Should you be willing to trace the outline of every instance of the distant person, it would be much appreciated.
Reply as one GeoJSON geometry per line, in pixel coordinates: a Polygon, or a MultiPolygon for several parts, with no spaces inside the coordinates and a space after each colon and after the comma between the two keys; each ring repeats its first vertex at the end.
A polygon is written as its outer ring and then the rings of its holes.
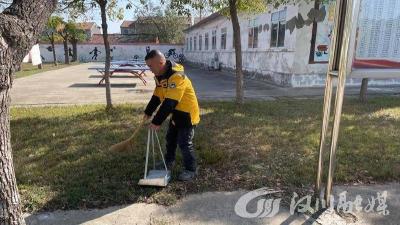
{"type": "Polygon", "coordinates": [[[93,52],[92,60],[97,60],[98,54],[101,53],[97,48],[96,46],[94,49],[94,50],[89,53],[90,54],[92,54],[93,52]]]}
{"type": "Polygon", "coordinates": [[[150,46],[147,46],[146,49],[146,54],[149,54],[150,50],[150,46]]]}
{"type": "Polygon", "coordinates": [[[69,56],[72,57],[73,57],[73,53],[71,48],[69,46],[68,52],[69,50],[69,56]]]}
{"type": "Polygon", "coordinates": [[[113,59],[113,49],[115,49],[115,47],[111,48],[110,49],[110,58],[112,62],[113,59]]]}

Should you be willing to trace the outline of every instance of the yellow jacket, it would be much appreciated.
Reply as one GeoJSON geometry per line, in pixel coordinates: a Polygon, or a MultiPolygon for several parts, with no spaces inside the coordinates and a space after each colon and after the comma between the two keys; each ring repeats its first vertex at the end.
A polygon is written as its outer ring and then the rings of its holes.
{"type": "Polygon", "coordinates": [[[171,61],[167,60],[167,64],[168,68],[167,72],[163,75],[155,77],[156,85],[153,95],[144,112],[150,117],[161,103],[160,107],[153,119],[152,123],[156,125],[161,125],[166,118],[172,113],[172,123],[178,127],[188,127],[196,125],[200,122],[199,111],[199,107],[195,91],[189,78],[184,73],[184,67],[181,65],[171,61]]]}

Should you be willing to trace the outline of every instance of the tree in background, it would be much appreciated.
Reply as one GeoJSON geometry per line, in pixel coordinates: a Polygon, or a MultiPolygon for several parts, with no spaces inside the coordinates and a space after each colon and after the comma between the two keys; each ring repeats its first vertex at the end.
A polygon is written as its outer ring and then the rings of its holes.
{"type": "Polygon", "coordinates": [[[229,17],[232,23],[235,50],[236,72],[236,102],[238,105],[242,105],[244,100],[243,79],[242,56],[240,25],[238,14],[242,13],[245,14],[254,14],[266,11],[267,6],[274,7],[278,7],[283,4],[295,3],[303,1],[307,3],[312,0],[222,0],[218,1],[210,0],[206,1],[200,0],[171,0],[171,8],[177,10],[179,14],[189,14],[193,9],[198,10],[206,7],[206,5],[215,11],[219,11],[223,15],[229,17]]]}
{"type": "MultiPolygon", "coordinates": [[[[224,15],[230,17],[232,23],[234,40],[235,51],[236,71],[236,102],[238,105],[242,105],[244,100],[243,79],[242,58],[240,26],[239,21],[238,13],[247,13],[252,14],[259,13],[265,11],[269,2],[268,0],[229,0],[213,1],[211,0],[207,2],[202,1],[199,5],[199,1],[183,0],[171,0],[171,7],[177,10],[181,14],[186,14],[190,13],[190,6],[194,9],[198,10],[199,8],[203,8],[206,3],[211,7],[219,12],[224,15]]],[[[276,3],[281,1],[278,0],[276,3]]]]}
{"type": "Polygon", "coordinates": [[[164,30],[163,35],[159,38],[165,42],[176,44],[184,43],[184,34],[183,30],[187,29],[190,25],[190,18],[180,16],[177,12],[177,11],[172,9],[168,7],[166,11],[165,9],[164,15],[164,19],[162,21],[162,29],[164,30]]]}
{"type": "Polygon", "coordinates": [[[364,78],[363,77],[361,86],[360,90],[359,101],[363,103],[366,103],[367,102],[367,98],[368,84],[369,80],[368,78],[364,78]]]}
{"type": "Polygon", "coordinates": [[[194,8],[196,9],[197,13],[193,14],[197,16],[198,16],[201,21],[206,13],[207,14],[210,10],[209,3],[208,5],[208,0],[195,0],[194,3],[194,8]]]}
{"type": "Polygon", "coordinates": [[[79,41],[83,41],[87,39],[85,32],[77,27],[77,24],[73,21],[66,23],[61,17],[57,16],[52,16],[48,20],[44,35],[42,35],[41,40],[50,42],[53,54],[54,65],[58,66],[57,65],[57,61],[55,47],[55,42],[63,42],[64,47],[65,63],[69,64],[69,54],[68,42],[72,43],[73,49],[72,61],[77,61],[77,44],[79,41]]]}
{"type": "Polygon", "coordinates": [[[111,91],[110,78],[109,80],[110,73],[111,55],[110,46],[108,38],[108,32],[107,15],[111,20],[116,19],[123,20],[123,8],[118,7],[118,0],[62,0],[61,2],[65,7],[66,9],[69,8],[73,9],[76,12],[83,15],[89,11],[95,10],[99,8],[102,22],[102,32],[105,50],[106,54],[105,69],[105,77],[106,97],[107,109],[112,108],[111,91]]]}
{"type": "Polygon", "coordinates": [[[68,32],[69,34],[69,42],[72,44],[73,56],[72,62],[78,61],[78,56],[77,45],[79,42],[87,40],[87,38],[88,38],[86,34],[83,30],[78,28],[76,23],[75,22],[71,22],[68,32]]]}
{"type": "Polygon", "coordinates": [[[12,156],[12,151],[10,133],[10,92],[13,82],[14,73],[19,65],[22,63],[24,57],[38,40],[44,29],[46,23],[51,14],[55,9],[57,1],[53,0],[15,0],[0,13],[0,162],[0,223],[16,225],[25,224],[22,216],[20,204],[20,198],[17,187],[12,156]]]}
{"type": "Polygon", "coordinates": [[[189,16],[184,16],[180,15],[177,11],[167,6],[165,10],[159,6],[154,7],[150,1],[145,1],[140,5],[136,5],[134,12],[136,16],[136,23],[139,24],[136,28],[136,32],[145,36],[149,36],[153,37],[153,41],[157,36],[160,42],[175,44],[180,44],[184,42],[184,35],[183,30],[187,28],[191,25],[189,16]]]}
{"type": "MultiPolygon", "coordinates": [[[[85,37],[81,37],[82,32],[78,30],[76,24],[71,21],[67,22],[63,21],[56,26],[56,30],[59,35],[60,36],[63,43],[65,60],[65,64],[70,64],[69,53],[68,42],[72,40],[75,42],[75,50],[77,50],[77,46],[76,45],[78,41],[78,38],[84,38],[85,37]]],[[[74,57],[76,55],[75,51],[74,53],[74,57]]],[[[73,42],[70,43],[73,44],[73,42]]]]}
{"type": "Polygon", "coordinates": [[[53,55],[53,62],[56,67],[58,65],[56,56],[55,47],[55,42],[60,41],[61,41],[61,38],[56,30],[63,22],[63,20],[61,17],[57,16],[53,16],[48,19],[44,34],[44,35],[41,36],[41,40],[45,41],[49,41],[51,44],[53,55]]]}
{"type": "Polygon", "coordinates": [[[64,62],[65,64],[69,64],[68,47],[68,40],[67,23],[66,25],[65,21],[61,21],[63,22],[57,25],[56,30],[58,34],[61,38],[62,44],[63,42],[64,52],[64,62]]]}

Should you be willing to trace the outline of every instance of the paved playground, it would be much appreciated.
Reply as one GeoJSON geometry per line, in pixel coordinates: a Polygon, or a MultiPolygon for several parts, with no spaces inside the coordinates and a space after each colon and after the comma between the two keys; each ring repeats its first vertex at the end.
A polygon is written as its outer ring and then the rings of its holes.
{"type": "MultiPolygon", "coordinates": [[[[96,63],[85,63],[61,69],[41,73],[15,80],[11,94],[12,98],[12,105],[17,106],[42,105],[75,104],[80,104],[105,103],[105,84],[97,85],[102,77],[96,70],[89,70],[88,68],[102,64],[96,63]]],[[[187,67],[186,70],[187,75],[191,78],[200,100],[225,100],[234,99],[236,92],[235,87],[236,87],[234,75],[227,72],[215,71],[210,71],[199,68],[187,67]]],[[[112,92],[112,99],[113,103],[142,103],[147,102],[152,94],[155,85],[152,73],[148,73],[145,78],[148,82],[147,87],[142,83],[140,79],[124,74],[116,74],[111,78],[112,92]]],[[[324,92],[323,88],[282,88],[264,82],[252,80],[245,80],[244,84],[245,90],[245,98],[250,99],[256,99],[271,100],[279,98],[292,97],[300,98],[307,97],[322,97],[324,92]]],[[[369,94],[400,94],[400,87],[369,87],[369,94]]],[[[349,95],[357,95],[360,88],[347,88],[346,93],[349,95]]]]}

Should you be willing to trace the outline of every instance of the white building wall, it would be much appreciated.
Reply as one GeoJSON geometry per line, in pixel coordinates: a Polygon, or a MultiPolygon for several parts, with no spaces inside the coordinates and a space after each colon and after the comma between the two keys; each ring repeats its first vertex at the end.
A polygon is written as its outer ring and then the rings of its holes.
{"type": "MultiPolygon", "coordinates": [[[[298,14],[298,6],[289,5],[291,6],[283,6],[265,13],[251,16],[245,15],[241,15],[239,19],[241,30],[241,39],[243,59],[243,69],[254,76],[258,76],[263,79],[271,81],[280,85],[289,85],[291,75],[295,72],[293,68],[296,48],[296,30],[291,34],[287,29],[285,33],[285,47],[270,47],[271,31],[271,17],[272,13],[282,10],[286,7],[287,11],[286,18],[289,19],[298,14]],[[268,31],[263,29],[258,35],[258,44],[257,48],[248,48],[248,29],[251,27],[250,24],[264,27],[265,23],[269,27],[268,31]]],[[[218,54],[219,61],[221,62],[223,67],[235,69],[235,54],[233,46],[233,28],[230,20],[226,18],[221,18],[190,31],[186,35],[187,38],[201,35],[202,33],[204,42],[204,35],[207,31],[209,34],[209,50],[204,50],[204,43],[202,51],[191,51],[185,48],[185,57],[190,61],[206,65],[210,64],[215,54],[218,54]],[[221,29],[227,27],[227,42],[225,50],[221,49],[221,29]],[[211,45],[211,31],[217,29],[217,50],[210,49],[211,45]]]]}
{"type": "MultiPolygon", "coordinates": [[[[178,54],[182,53],[183,49],[183,45],[152,44],[127,44],[123,45],[117,44],[119,45],[112,45],[110,46],[112,50],[111,55],[113,58],[113,60],[127,60],[132,59],[136,54],[140,58],[144,59],[146,52],[146,48],[148,45],[152,49],[157,49],[164,53],[168,52],[168,50],[173,48],[176,49],[176,53],[178,54]]],[[[77,48],[79,61],[84,62],[89,62],[97,60],[92,59],[94,53],[88,54],[96,47],[102,53],[98,54],[97,61],[104,61],[105,61],[105,52],[104,45],[98,44],[99,45],[91,44],[78,44],[77,48]]],[[[47,50],[52,45],[48,44],[40,44],[40,51],[44,62],[53,62],[53,55],[52,51],[47,50]]],[[[64,62],[64,48],[62,44],[56,44],[55,48],[57,60],[59,62],[64,62]]],[[[68,46],[72,49],[72,45],[68,46]]]]}
{"type": "MultiPolygon", "coordinates": [[[[328,63],[309,63],[309,57],[311,49],[311,42],[313,25],[309,26],[305,26],[300,29],[295,29],[296,33],[297,31],[296,39],[295,56],[296,60],[294,61],[293,68],[294,68],[293,72],[294,76],[291,77],[292,86],[298,87],[299,86],[324,86],[325,82],[326,73],[328,68],[328,63]]],[[[304,17],[302,18],[307,18],[307,13],[314,7],[314,3],[307,4],[305,3],[301,3],[298,5],[299,13],[304,17]]],[[[318,25],[321,26],[321,24],[318,25]]]]}
{"type": "MultiPolygon", "coordinates": [[[[310,63],[309,58],[311,49],[312,25],[305,25],[299,29],[295,28],[291,34],[287,28],[285,34],[285,46],[280,48],[270,47],[271,37],[271,17],[272,13],[279,11],[286,7],[287,11],[286,20],[287,21],[301,14],[304,20],[308,19],[308,14],[314,6],[314,1],[307,3],[303,1],[295,5],[282,6],[276,9],[270,8],[267,12],[255,15],[240,15],[239,20],[241,28],[241,36],[243,67],[249,77],[268,81],[283,86],[303,87],[320,86],[324,86],[326,74],[328,67],[328,63],[310,63]],[[269,29],[258,34],[258,47],[254,49],[248,48],[248,34],[249,22],[258,25],[268,25],[269,29]]],[[[219,18],[187,32],[185,40],[190,40],[190,37],[198,36],[202,33],[204,42],[204,33],[209,32],[209,51],[204,50],[204,43],[201,51],[191,51],[186,48],[184,52],[186,59],[192,62],[202,64],[206,66],[210,65],[216,53],[222,66],[229,69],[235,69],[235,55],[233,45],[233,31],[231,21],[227,18],[219,18]],[[221,51],[221,28],[227,27],[227,49],[221,51]],[[217,50],[211,50],[211,31],[217,29],[217,50]]],[[[400,79],[374,80],[370,78],[369,85],[400,85],[400,79]]],[[[360,79],[347,79],[347,85],[360,85],[360,79]]],[[[324,24],[318,23],[319,28],[324,24]]]]}

